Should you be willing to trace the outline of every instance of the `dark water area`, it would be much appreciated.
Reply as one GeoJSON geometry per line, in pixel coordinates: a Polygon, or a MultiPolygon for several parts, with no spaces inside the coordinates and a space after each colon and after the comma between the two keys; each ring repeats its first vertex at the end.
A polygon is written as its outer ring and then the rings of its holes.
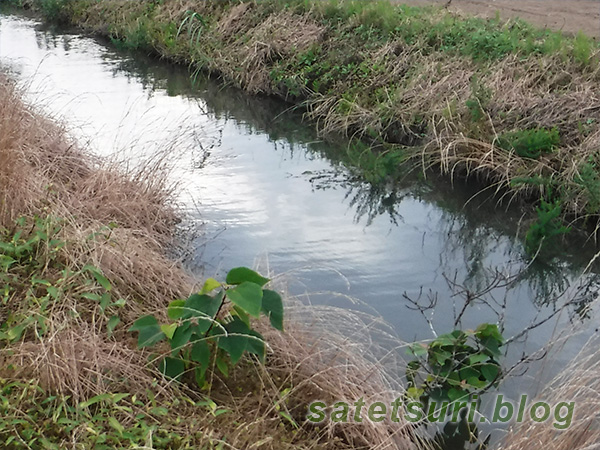
{"type": "Polygon", "coordinates": [[[454,329],[457,324],[466,330],[484,322],[501,322],[509,342],[504,364],[509,367],[546,346],[566,329],[578,333],[553,352],[552,358],[521,366],[499,389],[515,399],[521,393],[535,393],[542,383],[562,369],[597,328],[598,265],[587,265],[598,250],[593,243],[574,235],[556,248],[559,256],[532,263],[523,248],[522,212],[517,204],[498,206],[497,200],[479,195],[476,183],[413,174],[396,183],[373,186],[342,164],[349,144],[324,142],[299,111],[278,100],[249,96],[241,91],[202,77],[192,81],[187,70],[140,55],[121,52],[104,42],[80,35],[44,29],[34,19],[0,14],[0,64],[26,91],[26,100],[66,123],[72,135],[98,155],[129,155],[130,164],[165,145],[180,153],[172,177],[182,186],[179,200],[190,216],[187,227],[198,234],[189,244],[186,265],[201,276],[222,276],[230,268],[241,265],[267,267],[286,281],[289,293],[302,301],[367,311],[382,316],[397,334],[399,343],[426,340],[454,329]],[[479,292],[488,290],[487,294],[464,306],[465,296],[458,291],[479,292]]]}

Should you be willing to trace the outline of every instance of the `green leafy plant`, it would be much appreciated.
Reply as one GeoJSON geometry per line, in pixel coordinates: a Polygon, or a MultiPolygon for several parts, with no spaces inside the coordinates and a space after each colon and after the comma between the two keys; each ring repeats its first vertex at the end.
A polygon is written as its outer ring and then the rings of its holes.
{"type": "MultiPolygon", "coordinates": [[[[50,394],[34,382],[23,382],[0,379],[0,445],[4,450],[38,449],[57,450],[67,448],[65,443],[72,442],[75,435],[77,443],[75,448],[102,450],[141,448],[166,449],[200,448],[199,444],[208,440],[198,429],[182,430],[178,411],[181,407],[182,401],[177,399],[167,402],[158,403],[152,394],[148,393],[149,398],[143,401],[134,394],[120,393],[105,393],[97,395],[79,403],[69,396],[50,394]]],[[[208,449],[220,448],[209,443],[208,449]]],[[[199,401],[196,406],[204,407],[199,401]]]]}
{"type": "Polygon", "coordinates": [[[560,143],[560,136],[557,127],[551,129],[541,128],[515,131],[502,134],[498,139],[497,144],[500,147],[508,151],[513,151],[518,155],[526,158],[537,159],[543,154],[552,152],[560,143]]]}
{"type": "MultiPolygon", "coordinates": [[[[19,218],[12,229],[0,229],[0,340],[8,343],[17,341],[27,336],[40,337],[47,333],[52,309],[56,306],[63,307],[67,301],[72,301],[72,312],[81,316],[91,314],[95,316],[94,322],[104,324],[110,336],[119,322],[118,309],[125,305],[125,300],[113,296],[111,283],[103,274],[101,270],[91,265],[75,268],[70,266],[64,252],[67,244],[61,237],[62,224],[60,220],[52,217],[40,217],[32,219],[19,218]]],[[[98,233],[94,233],[89,239],[95,239],[98,233]]]]}
{"type": "Polygon", "coordinates": [[[499,362],[501,355],[500,349],[505,341],[496,324],[483,323],[475,330],[456,330],[448,334],[440,335],[428,344],[420,343],[413,344],[410,348],[410,353],[418,358],[408,364],[406,375],[409,386],[406,393],[409,397],[419,399],[425,403],[431,400],[453,402],[459,400],[465,400],[470,394],[479,393],[498,384],[502,371],[499,362]]]}
{"type": "Polygon", "coordinates": [[[272,326],[277,329],[283,331],[283,307],[282,298],[277,292],[262,288],[269,280],[251,269],[241,267],[230,270],[223,284],[212,278],[207,279],[201,291],[184,300],[175,300],[168,305],[167,314],[170,321],[162,324],[152,314],[137,319],[129,331],[138,332],[138,348],[151,347],[164,340],[170,342],[171,354],[160,359],[159,369],[166,377],[180,380],[187,371],[192,371],[199,386],[204,386],[206,372],[212,361],[224,375],[228,375],[229,363],[236,364],[245,353],[255,354],[262,361],[265,356],[265,343],[263,338],[251,325],[251,317],[258,318],[262,313],[268,317],[272,326]]]}

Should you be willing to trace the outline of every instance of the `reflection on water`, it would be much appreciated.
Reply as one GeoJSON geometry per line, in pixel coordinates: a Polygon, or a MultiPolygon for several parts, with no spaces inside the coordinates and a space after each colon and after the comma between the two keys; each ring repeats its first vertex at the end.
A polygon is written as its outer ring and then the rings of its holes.
{"type": "MultiPolygon", "coordinates": [[[[195,248],[187,264],[210,275],[237,265],[252,265],[256,257],[267,257],[271,269],[289,274],[291,294],[312,293],[310,300],[378,311],[395,329],[402,340],[431,339],[433,329],[443,333],[454,327],[458,309],[462,327],[473,327],[484,321],[502,321],[505,335],[515,337],[508,352],[509,364],[545,345],[557,326],[587,326],[595,312],[585,307],[598,296],[598,273],[581,274],[596,248],[575,236],[561,248],[561,256],[549,261],[530,263],[517,236],[521,218],[518,204],[507,210],[492,199],[475,196],[478,188],[470,182],[448,181],[413,174],[392,185],[372,186],[342,165],[348,144],[335,145],[321,141],[311,126],[302,122],[302,113],[274,99],[252,97],[208,79],[199,79],[193,86],[186,70],[143,57],[120,53],[86,37],[48,32],[27,19],[4,15],[0,20],[0,62],[30,87],[30,96],[78,127],[73,131],[101,154],[127,144],[140,151],[176,136],[183,148],[189,149],[174,175],[183,181],[185,189],[180,199],[205,227],[203,235],[194,241],[195,248]],[[435,308],[424,314],[415,311],[409,299],[416,300],[424,291],[436,296],[435,308]],[[486,294],[464,307],[464,295],[482,292],[486,294]],[[509,283],[494,284],[500,273],[509,283]],[[340,295],[360,300],[359,304],[345,301],[340,295]],[[560,310],[569,299],[567,311],[560,310]]],[[[506,389],[520,392],[529,388],[525,377],[506,389]]],[[[576,340],[560,357],[566,360],[581,342],[576,340]]]]}

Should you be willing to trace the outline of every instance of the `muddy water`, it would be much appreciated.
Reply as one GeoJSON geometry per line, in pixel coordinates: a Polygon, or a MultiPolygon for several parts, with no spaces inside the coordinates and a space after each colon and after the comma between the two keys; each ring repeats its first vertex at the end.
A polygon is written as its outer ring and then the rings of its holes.
{"type": "Polygon", "coordinates": [[[594,330],[597,310],[584,308],[597,297],[597,273],[582,273],[596,248],[574,237],[560,248],[560,256],[533,264],[525,255],[518,234],[520,213],[515,205],[508,209],[480,196],[473,198],[475,187],[456,181],[454,185],[431,177],[414,177],[388,186],[371,186],[340,163],[347,144],[332,145],[321,141],[310,124],[304,123],[301,114],[276,100],[252,97],[208,79],[198,79],[193,86],[187,71],[140,55],[120,52],[110,45],[87,37],[44,29],[33,19],[4,14],[0,18],[0,65],[26,88],[28,100],[66,123],[74,136],[100,155],[118,154],[141,157],[167,145],[178,158],[172,177],[181,185],[180,200],[192,218],[190,227],[203,231],[192,241],[186,264],[207,276],[222,275],[227,269],[240,265],[266,264],[277,273],[285,274],[291,293],[306,301],[371,311],[386,318],[402,341],[424,340],[453,329],[458,315],[464,328],[501,320],[506,338],[518,336],[536,323],[544,323],[510,343],[506,360],[508,366],[545,345],[563,327],[582,332],[568,341],[549,363],[536,363],[529,371],[509,379],[501,388],[509,395],[536,391],[539,382],[564,365],[594,330]],[[512,283],[503,283],[465,307],[457,285],[476,293],[502,277],[513,274],[512,283]],[[427,305],[434,299],[435,307],[420,312],[414,304],[427,305]]]}

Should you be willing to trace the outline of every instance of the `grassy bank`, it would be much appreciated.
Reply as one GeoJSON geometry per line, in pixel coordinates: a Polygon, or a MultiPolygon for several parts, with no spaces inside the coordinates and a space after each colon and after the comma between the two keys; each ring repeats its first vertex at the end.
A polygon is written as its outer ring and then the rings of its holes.
{"type": "Polygon", "coordinates": [[[2,448],[89,449],[141,448],[270,449],[416,448],[407,424],[373,423],[354,425],[329,423],[321,426],[307,425],[305,418],[308,401],[381,396],[393,398],[402,392],[400,384],[380,371],[371,347],[368,353],[349,338],[323,331],[337,321],[350,326],[357,339],[368,342],[357,330],[368,328],[355,316],[287,305],[285,334],[259,321],[255,324],[269,344],[265,365],[248,355],[234,367],[209,368],[202,389],[192,382],[176,382],[162,375],[154,361],[171,348],[137,349],[135,335],[127,331],[138,318],[151,314],[166,323],[168,303],[198,290],[195,281],[174,261],[165,256],[178,218],[173,186],[168,183],[168,148],[125,173],[122,165],[90,156],[67,136],[65,130],[22,102],[20,95],[5,78],[0,78],[0,363],[0,441],[2,448]],[[322,324],[313,329],[302,323],[322,324]]]}
{"type": "Polygon", "coordinates": [[[476,175],[489,190],[497,191],[505,200],[524,200],[537,207],[541,225],[551,210],[553,232],[559,230],[557,216],[565,220],[597,218],[600,207],[600,183],[598,145],[600,114],[596,86],[599,79],[597,45],[584,34],[569,37],[553,31],[536,29],[521,21],[488,20],[455,16],[442,9],[393,6],[385,1],[334,0],[330,1],[286,0],[204,2],[167,0],[150,2],[72,0],[22,0],[35,5],[51,20],[76,25],[87,31],[109,36],[121,47],[145,50],[214,74],[253,93],[278,96],[294,103],[303,104],[324,133],[342,133],[367,143],[369,156],[352,158],[360,165],[363,160],[372,167],[374,156],[383,160],[375,172],[379,178],[406,163],[435,168],[452,176],[476,175]]]}

